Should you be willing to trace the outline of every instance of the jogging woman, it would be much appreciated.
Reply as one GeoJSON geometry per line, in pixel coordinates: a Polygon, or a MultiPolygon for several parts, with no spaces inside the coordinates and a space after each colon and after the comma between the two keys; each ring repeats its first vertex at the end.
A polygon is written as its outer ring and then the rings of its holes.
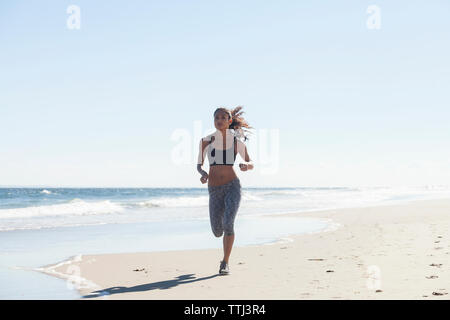
{"type": "Polygon", "coordinates": [[[197,171],[203,176],[199,179],[203,184],[208,182],[209,202],[209,213],[211,226],[213,233],[217,238],[223,236],[223,246],[224,254],[223,259],[220,263],[219,274],[224,275],[229,274],[229,259],[235,237],[234,230],[234,221],[240,204],[241,196],[241,188],[240,181],[233,168],[237,153],[244,159],[245,163],[240,163],[239,167],[241,171],[246,171],[254,168],[253,163],[249,156],[245,144],[239,139],[244,136],[244,141],[248,139],[244,134],[243,128],[252,129],[243,117],[240,111],[243,107],[239,106],[232,110],[225,108],[217,108],[213,114],[214,120],[215,132],[201,139],[199,149],[199,154],[197,166],[197,171]],[[202,168],[205,153],[207,154],[210,166],[209,173],[205,172],[202,168]]]}

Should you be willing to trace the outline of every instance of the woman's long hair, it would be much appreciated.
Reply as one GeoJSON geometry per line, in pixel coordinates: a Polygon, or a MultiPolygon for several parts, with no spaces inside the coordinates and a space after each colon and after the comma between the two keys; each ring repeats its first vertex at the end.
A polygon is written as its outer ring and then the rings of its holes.
{"type": "Polygon", "coordinates": [[[223,111],[227,113],[228,117],[232,119],[232,123],[229,125],[229,129],[233,129],[235,131],[235,135],[238,137],[243,137],[245,141],[249,139],[247,134],[253,134],[247,129],[254,129],[248,123],[242,116],[242,114],[246,112],[240,110],[244,107],[240,106],[235,107],[237,108],[232,109],[228,109],[223,107],[217,108],[214,112],[213,116],[215,116],[218,111],[223,111]]]}

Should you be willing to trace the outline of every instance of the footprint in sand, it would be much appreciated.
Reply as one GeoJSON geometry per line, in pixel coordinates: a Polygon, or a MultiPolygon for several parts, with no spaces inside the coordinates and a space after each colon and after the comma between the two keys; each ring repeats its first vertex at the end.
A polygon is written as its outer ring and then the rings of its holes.
{"type": "Polygon", "coordinates": [[[443,247],[436,247],[433,249],[438,250],[443,249],[443,247]]]}
{"type": "Polygon", "coordinates": [[[437,292],[432,292],[432,295],[437,295],[439,296],[443,295],[447,295],[448,293],[443,292],[445,293],[437,292]]]}
{"type": "Polygon", "coordinates": [[[434,279],[439,277],[435,275],[430,275],[432,276],[426,276],[427,279],[434,279]]]}
{"type": "Polygon", "coordinates": [[[326,259],[318,258],[312,258],[307,260],[311,261],[323,261],[326,259]]]}

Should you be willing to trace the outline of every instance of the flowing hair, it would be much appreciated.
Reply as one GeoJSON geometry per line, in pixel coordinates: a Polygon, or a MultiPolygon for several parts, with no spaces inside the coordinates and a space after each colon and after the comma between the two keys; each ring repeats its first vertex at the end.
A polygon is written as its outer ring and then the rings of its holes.
{"type": "Polygon", "coordinates": [[[217,108],[214,112],[213,116],[215,116],[218,111],[223,111],[228,114],[229,120],[231,117],[232,121],[233,122],[229,125],[229,129],[233,129],[235,131],[235,135],[238,137],[243,137],[245,141],[249,139],[247,134],[252,134],[252,132],[248,130],[250,129],[254,129],[248,123],[242,116],[242,114],[246,112],[240,110],[244,107],[240,106],[237,106],[237,107],[233,109],[229,109],[222,107],[217,108]]]}

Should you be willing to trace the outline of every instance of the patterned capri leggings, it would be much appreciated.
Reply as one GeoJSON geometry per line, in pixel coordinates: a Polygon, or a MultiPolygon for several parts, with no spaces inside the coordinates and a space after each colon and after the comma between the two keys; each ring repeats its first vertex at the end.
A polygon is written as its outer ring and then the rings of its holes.
{"type": "Polygon", "coordinates": [[[234,221],[240,204],[241,196],[241,186],[239,178],[237,177],[225,184],[217,186],[208,186],[209,196],[209,210],[211,227],[213,232],[216,237],[221,237],[223,233],[228,236],[234,235],[234,221]]]}

